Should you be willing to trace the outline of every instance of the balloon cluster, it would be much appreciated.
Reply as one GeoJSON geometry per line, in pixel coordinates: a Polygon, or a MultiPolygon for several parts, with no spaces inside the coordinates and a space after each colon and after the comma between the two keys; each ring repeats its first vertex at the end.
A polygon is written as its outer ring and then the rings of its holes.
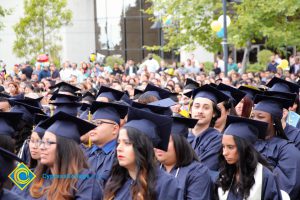
{"type": "Polygon", "coordinates": [[[281,68],[283,70],[288,70],[289,66],[289,62],[285,59],[283,59],[277,67],[277,68],[281,68]]]}
{"type": "MultiPolygon", "coordinates": [[[[223,15],[222,15],[218,18],[217,22],[216,20],[211,23],[211,27],[214,32],[216,32],[217,36],[217,37],[222,38],[224,37],[224,33],[223,20],[223,15]]],[[[227,28],[230,25],[231,21],[229,16],[226,16],[227,28]]]]}

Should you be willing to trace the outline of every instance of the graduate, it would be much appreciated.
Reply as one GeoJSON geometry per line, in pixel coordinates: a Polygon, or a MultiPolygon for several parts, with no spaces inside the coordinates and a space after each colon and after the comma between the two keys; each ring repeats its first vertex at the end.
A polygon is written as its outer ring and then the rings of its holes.
{"type": "Polygon", "coordinates": [[[0,168],[0,200],[21,200],[25,199],[15,193],[4,188],[3,189],[4,184],[8,178],[9,174],[14,170],[15,166],[15,165],[14,161],[23,162],[21,159],[11,152],[1,147],[0,148],[0,162],[2,165],[0,168]]]}
{"type": "Polygon", "coordinates": [[[219,169],[218,164],[218,153],[221,148],[221,136],[220,132],[213,128],[216,120],[220,117],[220,111],[216,104],[225,101],[229,99],[229,97],[210,85],[204,85],[199,88],[187,94],[188,96],[193,98],[193,102],[191,108],[191,117],[198,120],[196,125],[189,134],[188,139],[199,158],[201,162],[209,168],[213,179],[219,169]]]}
{"type": "Polygon", "coordinates": [[[14,139],[13,139],[15,136],[18,123],[21,119],[22,115],[22,113],[18,112],[0,112],[0,147],[10,151],[10,152],[15,153],[15,146],[14,139]]]}
{"type": "MultiPolygon", "coordinates": [[[[16,101],[12,100],[9,100],[10,103],[12,107],[10,111],[11,112],[20,112],[22,113],[22,117],[18,124],[16,129],[18,130],[15,135],[16,135],[16,151],[20,153],[23,152],[19,150],[24,146],[25,139],[26,140],[30,136],[33,128],[33,124],[34,118],[35,113],[46,115],[40,107],[32,106],[37,104],[36,100],[29,100],[21,99],[16,101]]],[[[24,154],[21,158],[22,160],[27,161],[30,159],[27,156],[30,154],[24,154]]]]}
{"type": "Polygon", "coordinates": [[[214,128],[221,132],[223,132],[224,129],[226,124],[227,117],[229,114],[232,115],[237,115],[235,110],[235,106],[243,99],[246,94],[246,93],[235,88],[222,83],[220,83],[216,88],[229,97],[229,99],[218,104],[218,106],[221,111],[221,115],[216,121],[214,128]]]}
{"type": "Polygon", "coordinates": [[[82,102],[82,104],[79,110],[79,118],[81,119],[88,120],[89,113],[90,109],[90,107],[93,101],[95,101],[95,97],[92,93],[88,92],[86,92],[82,97],[81,104],[82,102]]]}
{"type": "Polygon", "coordinates": [[[63,93],[55,92],[50,99],[52,102],[48,103],[56,106],[53,114],[55,114],[61,111],[69,114],[73,116],[77,116],[78,112],[78,108],[82,105],[78,102],[79,98],[79,97],[72,95],[63,93]]]}
{"type": "Polygon", "coordinates": [[[119,101],[122,97],[124,94],[124,92],[111,88],[105,86],[101,86],[98,92],[97,96],[96,101],[104,102],[108,102],[119,101]]]}
{"type": "Polygon", "coordinates": [[[89,149],[85,149],[85,153],[88,158],[88,161],[91,168],[96,174],[99,179],[102,183],[104,185],[108,178],[110,173],[113,161],[115,157],[116,139],[120,128],[120,121],[126,116],[128,108],[127,106],[122,105],[115,103],[110,103],[94,101],[91,107],[92,121],[97,127],[89,132],[90,139],[93,144],[89,149]]]}
{"type": "Polygon", "coordinates": [[[44,121],[49,118],[47,115],[44,115],[36,114],[34,118],[34,122],[35,126],[30,137],[28,141],[28,146],[30,154],[28,163],[28,167],[32,170],[34,170],[39,162],[40,162],[40,153],[39,144],[42,139],[43,134],[44,135],[45,131],[46,130],[39,125],[44,121]]]}
{"type": "Polygon", "coordinates": [[[243,117],[250,118],[251,113],[254,105],[254,98],[256,94],[263,94],[263,91],[262,91],[255,87],[250,85],[243,85],[238,88],[241,91],[245,92],[246,94],[242,100],[235,106],[235,111],[236,109],[237,116],[243,117]]]}
{"type": "Polygon", "coordinates": [[[180,103],[181,105],[180,110],[190,111],[189,110],[189,108],[190,98],[185,95],[187,93],[201,86],[200,85],[200,84],[194,80],[190,78],[187,78],[183,89],[182,95],[180,99],[180,103]]]}
{"type": "Polygon", "coordinates": [[[235,200],[249,199],[276,200],[281,199],[281,193],[275,175],[270,171],[269,167],[270,167],[266,160],[257,152],[253,146],[258,139],[259,135],[265,135],[268,125],[268,123],[263,122],[246,118],[242,118],[233,116],[228,116],[227,121],[227,126],[222,137],[222,148],[219,159],[220,163],[220,173],[216,183],[217,187],[217,195],[220,200],[228,200],[226,199],[235,200]]]}
{"type": "Polygon", "coordinates": [[[171,134],[169,142],[168,151],[163,151],[155,148],[155,154],[157,159],[161,164],[161,168],[176,178],[178,182],[182,192],[180,199],[184,199],[203,200],[212,199],[212,183],[208,172],[208,168],[201,163],[199,161],[198,157],[186,139],[188,135],[188,129],[193,128],[196,124],[198,120],[189,118],[177,117],[172,117],[173,119],[171,134]]]}
{"type": "MultiPolygon", "coordinates": [[[[273,96],[290,99],[294,102],[299,92],[299,85],[279,78],[275,77],[266,85],[270,87],[268,91],[264,93],[266,95],[273,96]]],[[[288,114],[288,110],[287,109],[283,109],[283,116],[281,122],[282,122],[282,126],[286,135],[290,141],[292,141],[299,150],[300,150],[300,129],[297,128],[293,126],[286,122],[288,114]]]]}
{"type": "Polygon", "coordinates": [[[277,97],[273,97],[262,95],[256,95],[254,102],[256,104],[253,111],[253,119],[269,123],[266,135],[263,139],[256,142],[255,146],[256,150],[264,156],[273,168],[273,173],[277,176],[280,189],[284,191],[289,194],[290,198],[295,200],[300,198],[300,154],[299,150],[295,146],[295,145],[288,141],[288,139],[285,134],[282,127],[281,121],[283,110],[283,108],[287,108],[293,103],[292,100],[277,97]]]}
{"type": "Polygon", "coordinates": [[[128,113],[128,121],[121,129],[118,136],[116,154],[117,160],[113,165],[110,179],[108,181],[105,187],[104,194],[104,200],[113,199],[146,199],[169,200],[181,199],[179,195],[180,190],[175,179],[160,169],[155,160],[154,147],[166,151],[168,147],[168,143],[171,130],[172,118],[167,116],[160,115],[130,107],[128,113]]]}
{"type": "Polygon", "coordinates": [[[80,136],[95,128],[95,125],[63,112],[59,112],[41,123],[40,127],[46,130],[39,145],[41,158],[39,163],[34,172],[36,177],[31,184],[21,191],[15,186],[13,191],[14,191],[20,195],[25,199],[45,199],[49,200],[64,199],[90,199],[94,200],[102,199],[102,187],[93,173],[88,169],[88,165],[83,153],[79,146],[80,136]]]}
{"type": "Polygon", "coordinates": [[[164,99],[170,97],[172,93],[169,91],[156,86],[151,84],[148,84],[145,89],[143,94],[138,98],[138,102],[140,103],[147,104],[156,101],[164,99]]]}

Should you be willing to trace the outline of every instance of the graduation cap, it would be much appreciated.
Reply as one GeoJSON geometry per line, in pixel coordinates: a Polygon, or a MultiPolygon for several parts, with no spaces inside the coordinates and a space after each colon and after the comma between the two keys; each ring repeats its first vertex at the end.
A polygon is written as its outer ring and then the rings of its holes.
{"type": "Polygon", "coordinates": [[[227,118],[225,129],[223,134],[226,135],[231,135],[239,137],[253,144],[257,141],[258,138],[264,138],[268,127],[268,123],[256,120],[253,120],[248,118],[240,117],[229,115],[227,118]]]}
{"type": "Polygon", "coordinates": [[[97,99],[95,97],[91,92],[87,91],[87,92],[83,94],[82,99],[82,101],[85,101],[90,103],[90,104],[95,100],[97,99]]]}
{"type": "Polygon", "coordinates": [[[221,102],[225,101],[229,99],[229,97],[217,89],[207,84],[185,94],[187,96],[190,98],[192,97],[194,99],[199,97],[204,98],[210,99],[212,101],[217,104],[221,102]]]}
{"type": "Polygon", "coordinates": [[[10,111],[11,112],[19,112],[23,113],[22,118],[25,121],[31,124],[32,122],[33,124],[34,114],[36,113],[45,114],[42,110],[41,108],[32,106],[27,104],[22,101],[16,100],[18,101],[13,100],[9,100],[9,102],[12,107],[10,111]]]}
{"type": "Polygon", "coordinates": [[[33,132],[35,132],[40,136],[38,137],[42,138],[45,132],[45,129],[41,127],[40,126],[41,123],[49,118],[47,115],[35,114],[34,117],[34,122],[35,128],[34,126],[33,132]]]}
{"type": "Polygon", "coordinates": [[[194,128],[198,121],[198,119],[189,118],[173,116],[173,121],[172,125],[171,134],[176,134],[183,135],[186,139],[188,136],[189,130],[187,129],[192,128],[194,128]]]}
{"type": "Polygon", "coordinates": [[[174,102],[178,102],[179,101],[178,97],[179,93],[173,92],[175,93],[171,93],[170,97],[174,102]]]}
{"type": "Polygon", "coordinates": [[[216,88],[218,85],[214,83],[209,83],[209,85],[216,88]]]}
{"type": "Polygon", "coordinates": [[[0,112],[0,135],[4,135],[12,137],[16,136],[15,135],[16,128],[19,123],[20,119],[21,121],[22,115],[24,113],[18,112],[0,112]]]}
{"type": "Polygon", "coordinates": [[[160,115],[150,112],[142,110],[135,108],[129,107],[128,114],[128,118],[127,123],[123,126],[126,127],[130,127],[134,128],[138,130],[142,133],[148,136],[149,138],[152,142],[154,147],[160,149],[164,151],[168,150],[169,137],[170,137],[172,122],[172,118],[167,116],[160,115]]]}
{"type": "Polygon", "coordinates": [[[0,95],[0,97],[8,98],[12,98],[11,97],[10,95],[3,92],[1,92],[0,95]]]}
{"type": "Polygon", "coordinates": [[[55,103],[56,107],[54,111],[54,115],[55,114],[59,112],[63,112],[68,113],[68,114],[73,116],[77,116],[78,112],[78,107],[81,105],[78,103],[55,103]]]}
{"type": "Polygon", "coordinates": [[[116,103],[101,102],[95,101],[94,101],[91,106],[90,110],[93,115],[92,119],[94,120],[97,119],[107,119],[115,122],[118,124],[120,124],[120,119],[123,119],[127,114],[128,108],[127,106],[116,103]]]}
{"type": "Polygon", "coordinates": [[[125,93],[120,100],[120,101],[124,103],[128,106],[131,106],[133,101],[128,97],[130,96],[125,93]]]}
{"type": "Polygon", "coordinates": [[[275,77],[273,77],[268,83],[266,86],[269,87],[269,91],[273,91],[289,93],[299,93],[299,90],[300,86],[298,84],[287,81],[286,80],[275,77]]]}
{"type": "Polygon", "coordinates": [[[233,102],[234,107],[243,99],[246,94],[246,93],[240,90],[235,88],[222,83],[220,83],[217,87],[217,89],[224,93],[225,94],[230,97],[229,100],[233,102]]]}
{"type": "Polygon", "coordinates": [[[191,89],[192,90],[197,88],[200,87],[200,84],[196,81],[190,78],[187,78],[186,81],[184,88],[185,89],[191,89]]]}
{"type": "Polygon", "coordinates": [[[114,89],[104,86],[101,86],[98,92],[97,97],[97,98],[101,97],[105,97],[109,99],[109,100],[118,101],[121,99],[124,94],[124,92],[114,89]]]}
{"type": "Polygon", "coordinates": [[[265,90],[264,95],[270,96],[274,96],[276,97],[289,99],[293,101],[294,102],[297,96],[297,94],[295,93],[277,92],[279,91],[266,91],[265,90]]]}
{"type": "Polygon", "coordinates": [[[147,94],[153,96],[154,96],[159,100],[167,98],[169,98],[172,93],[167,90],[161,88],[151,84],[148,84],[145,89],[143,95],[147,94]]]}
{"type": "Polygon", "coordinates": [[[255,105],[254,110],[258,110],[263,111],[269,113],[274,117],[280,118],[281,120],[283,112],[283,108],[289,109],[288,108],[293,105],[293,101],[289,99],[282,98],[270,96],[262,95],[256,95],[254,101],[255,105]]]}
{"type": "Polygon", "coordinates": [[[62,94],[55,92],[57,93],[54,93],[50,99],[51,100],[53,101],[54,99],[54,102],[50,102],[50,104],[55,104],[53,105],[64,103],[76,103],[76,102],[79,98],[76,96],[74,96],[66,94],[62,94]]]}
{"type": "Polygon", "coordinates": [[[252,99],[253,101],[255,96],[255,95],[259,94],[263,94],[263,92],[257,88],[253,86],[249,85],[243,85],[238,88],[238,89],[246,93],[246,96],[252,99]]]}
{"type": "Polygon", "coordinates": [[[76,91],[78,91],[81,89],[79,88],[74,86],[68,83],[64,82],[61,82],[53,86],[49,87],[49,89],[54,89],[58,88],[58,93],[64,94],[68,94],[75,95],[76,91]]]}
{"type": "Polygon", "coordinates": [[[42,122],[39,126],[44,129],[47,131],[45,132],[50,132],[58,136],[59,136],[73,140],[80,144],[80,137],[96,127],[96,125],[90,123],[84,120],[80,119],[76,117],[63,112],[59,112],[54,115],[48,119],[42,122]]]}
{"type": "Polygon", "coordinates": [[[20,102],[31,106],[33,107],[37,107],[42,109],[42,106],[40,102],[43,98],[44,97],[35,98],[25,97],[22,99],[14,99],[14,101],[20,102]]]}
{"type": "Polygon", "coordinates": [[[134,99],[138,99],[140,96],[141,95],[145,92],[139,89],[135,88],[134,91],[134,99]]]}
{"type": "Polygon", "coordinates": [[[162,115],[171,116],[172,114],[172,112],[168,106],[158,106],[160,105],[153,103],[155,104],[149,103],[151,104],[144,104],[136,102],[133,102],[132,105],[132,107],[140,109],[146,111],[151,112],[162,115]]]}

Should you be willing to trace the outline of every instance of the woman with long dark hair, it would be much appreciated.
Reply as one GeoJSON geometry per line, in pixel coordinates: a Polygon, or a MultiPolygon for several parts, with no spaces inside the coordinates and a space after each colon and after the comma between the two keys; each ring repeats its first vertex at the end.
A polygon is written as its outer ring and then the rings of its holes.
{"type": "Polygon", "coordinates": [[[182,191],[180,199],[207,200],[212,198],[212,183],[208,171],[207,167],[200,163],[198,157],[186,139],[188,135],[188,129],[193,128],[196,124],[198,120],[189,118],[177,117],[173,117],[173,120],[171,134],[169,142],[168,151],[163,151],[155,148],[155,154],[157,159],[161,164],[161,168],[176,178],[182,191]]]}
{"type": "Polygon", "coordinates": [[[128,117],[128,121],[121,129],[117,140],[118,144],[116,150],[117,159],[112,168],[111,176],[106,185],[104,192],[104,200],[119,199],[149,199],[168,200],[179,199],[178,197],[179,189],[175,179],[159,169],[156,162],[153,147],[165,150],[168,148],[168,144],[171,128],[172,119],[168,117],[137,109],[135,108],[129,108],[128,117]]]}
{"type": "Polygon", "coordinates": [[[220,83],[216,88],[229,97],[229,99],[218,104],[218,106],[221,111],[221,115],[216,121],[214,128],[221,132],[223,132],[224,129],[226,124],[226,120],[228,115],[237,115],[236,113],[235,106],[243,99],[246,94],[244,92],[232,87],[222,83],[220,83]]]}
{"type": "Polygon", "coordinates": [[[292,100],[277,97],[261,95],[256,95],[254,102],[256,104],[253,111],[253,119],[269,123],[268,124],[268,128],[266,134],[266,136],[262,138],[262,140],[257,141],[255,145],[256,150],[264,156],[272,167],[274,168],[273,172],[277,175],[280,189],[288,193],[291,199],[295,199],[295,200],[300,198],[300,155],[299,151],[287,138],[282,127],[281,120],[283,113],[283,109],[288,107],[292,105],[292,100]]]}
{"type": "Polygon", "coordinates": [[[268,124],[264,122],[232,116],[228,116],[227,125],[222,138],[222,149],[220,152],[219,160],[220,164],[220,173],[216,183],[218,190],[215,192],[220,200],[227,199],[233,200],[238,199],[253,199],[272,200],[281,199],[281,193],[277,183],[275,175],[270,170],[268,164],[255,149],[253,145],[257,140],[259,135],[264,135],[267,129],[268,124]]]}
{"type": "Polygon", "coordinates": [[[96,126],[78,118],[62,112],[58,112],[57,114],[41,123],[40,126],[46,130],[41,141],[39,146],[40,150],[41,159],[34,172],[36,176],[31,185],[21,192],[15,188],[15,191],[26,199],[46,199],[50,200],[65,199],[102,199],[102,190],[100,185],[92,172],[88,169],[88,165],[85,157],[79,145],[80,141],[80,136],[95,128],[96,126]]]}

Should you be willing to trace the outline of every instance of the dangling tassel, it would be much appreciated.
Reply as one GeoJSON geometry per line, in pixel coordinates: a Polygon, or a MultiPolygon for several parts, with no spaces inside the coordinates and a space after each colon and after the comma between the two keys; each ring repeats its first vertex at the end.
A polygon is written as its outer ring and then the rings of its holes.
{"type": "Polygon", "coordinates": [[[91,111],[89,109],[88,116],[88,121],[91,122],[92,118],[91,111]]]}
{"type": "Polygon", "coordinates": [[[92,145],[92,142],[90,137],[89,135],[88,142],[88,147],[89,149],[92,145]]]}
{"type": "Polygon", "coordinates": [[[52,117],[54,113],[54,107],[51,103],[50,108],[50,117],[52,117]]]}

